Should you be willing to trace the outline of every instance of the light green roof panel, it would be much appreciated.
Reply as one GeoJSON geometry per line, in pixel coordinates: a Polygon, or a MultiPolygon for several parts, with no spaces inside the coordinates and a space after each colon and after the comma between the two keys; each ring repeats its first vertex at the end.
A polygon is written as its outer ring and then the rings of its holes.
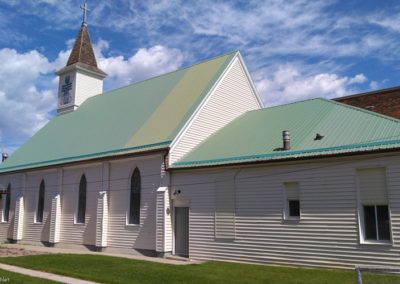
{"type": "Polygon", "coordinates": [[[169,145],[229,64],[237,52],[233,52],[174,72],[173,72],[92,97],[83,103],[78,109],[71,113],[58,116],[52,120],[14,153],[5,162],[0,164],[0,173],[11,171],[89,159],[168,147],[169,145]]]}
{"type": "Polygon", "coordinates": [[[258,161],[306,157],[321,155],[328,155],[363,151],[392,149],[400,147],[400,120],[339,103],[324,99],[314,99],[305,101],[253,111],[247,113],[238,118],[216,133],[179,161],[172,168],[203,166],[258,161]],[[287,151],[282,151],[282,134],[283,130],[289,130],[291,138],[291,148],[287,151]],[[317,133],[325,137],[320,140],[314,140],[317,133]]]}

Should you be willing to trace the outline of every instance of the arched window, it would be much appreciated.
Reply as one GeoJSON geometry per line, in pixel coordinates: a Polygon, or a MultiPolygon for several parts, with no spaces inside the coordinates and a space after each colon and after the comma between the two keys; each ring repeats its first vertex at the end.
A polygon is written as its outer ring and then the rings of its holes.
{"type": "Polygon", "coordinates": [[[36,222],[41,223],[43,220],[44,200],[45,196],[45,184],[43,179],[40,184],[38,196],[37,210],[36,213],[36,222]]]}
{"type": "Polygon", "coordinates": [[[79,186],[78,205],[76,220],[77,223],[85,223],[86,200],[86,192],[87,184],[85,175],[82,175],[79,186]]]}
{"type": "Polygon", "coordinates": [[[3,215],[3,220],[4,222],[8,222],[9,220],[9,215],[11,199],[11,184],[8,184],[7,188],[7,192],[5,200],[3,215]]]}
{"type": "Polygon", "coordinates": [[[141,185],[141,181],[140,172],[138,168],[135,168],[131,178],[130,199],[129,214],[128,223],[131,224],[140,224],[140,203],[141,185]]]}

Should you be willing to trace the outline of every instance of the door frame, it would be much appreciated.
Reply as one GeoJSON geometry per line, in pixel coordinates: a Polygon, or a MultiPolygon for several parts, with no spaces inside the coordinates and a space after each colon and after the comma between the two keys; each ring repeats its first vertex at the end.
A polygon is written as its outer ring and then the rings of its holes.
{"type": "Polygon", "coordinates": [[[176,255],[175,245],[176,241],[176,235],[175,237],[176,227],[175,220],[176,212],[175,208],[180,207],[187,207],[188,209],[188,258],[190,254],[190,212],[191,210],[190,205],[190,201],[187,199],[179,199],[177,200],[173,200],[173,214],[172,219],[173,229],[172,231],[173,247],[172,251],[173,255],[176,255]]]}

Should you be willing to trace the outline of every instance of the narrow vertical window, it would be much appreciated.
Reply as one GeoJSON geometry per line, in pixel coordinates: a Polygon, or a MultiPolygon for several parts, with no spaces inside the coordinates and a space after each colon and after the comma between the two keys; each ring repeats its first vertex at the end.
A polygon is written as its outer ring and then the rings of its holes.
{"type": "Polygon", "coordinates": [[[391,227],[387,193],[386,182],[386,173],[385,168],[370,168],[368,169],[361,169],[357,171],[359,181],[360,205],[359,203],[360,217],[361,241],[370,242],[391,242],[391,227]]]}
{"type": "Polygon", "coordinates": [[[42,223],[43,219],[44,202],[45,194],[45,184],[43,179],[40,184],[38,196],[37,210],[36,213],[36,222],[38,223],[42,223]]]}
{"type": "Polygon", "coordinates": [[[297,182],[292,182],[288,183],[285,183],[285,215],[285,219],[299,219],[300,217],[300,208],[299,187],[299,183],[297,182]]]}
{"type": "Polygon", "coordinates": [[[218,239],[235,240],[235,217],[236,213],[235,206],[235,183],[234,179],[229,179],[225,180],[217,180],[215,183],[215,238],[218,239]]]}
{"type": "Polygon", "coordinates": [[[140,209],[141,187],[141,179],[140,172],[138,168],[135,168],[131,178],[130,199],[129,214],[128,224],[140,224],[140,209]]]}
{"type": "Polygon", "coordinates": [[[8,222],[9,220],[9,215],[11,199],[11,184],[8,184],[7,189],[5,201],[3,215],[3,222],[8,222]]]}
{"type": "Polygon", "coordinates": [[[87,183],[85,175],[82,175],[79,186],[78,204],[78,208],[76,222],[79,223],[85,223],[86,200],[87,183]]]}

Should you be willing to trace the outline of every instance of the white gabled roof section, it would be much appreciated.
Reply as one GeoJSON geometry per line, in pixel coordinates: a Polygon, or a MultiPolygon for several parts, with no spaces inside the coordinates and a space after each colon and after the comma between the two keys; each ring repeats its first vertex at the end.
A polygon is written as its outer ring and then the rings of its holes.
{"type": "Polygon", "coordinates": [[[237,56],[240,61],[242,67],[244,71],[248,81],[249,82],[255,97],[256,97],[257,100],[260,107],[260,108],[264,108],[264,105],[260,96],[259,95],[258,90],[257,90],[248,70],[243,58],[240,52],[238,50],[237,56]]]}
{"type": "Polygon", "coordinates": [[[238,51],[231,61],[213,87],[179,133],[172,143],[169,155],[169,165],[171,165],[179,160],[211,135],[239,116],[248,111],[262,108],[263,105],[252,80],[244,63],[242,56],[238,51]]]}

